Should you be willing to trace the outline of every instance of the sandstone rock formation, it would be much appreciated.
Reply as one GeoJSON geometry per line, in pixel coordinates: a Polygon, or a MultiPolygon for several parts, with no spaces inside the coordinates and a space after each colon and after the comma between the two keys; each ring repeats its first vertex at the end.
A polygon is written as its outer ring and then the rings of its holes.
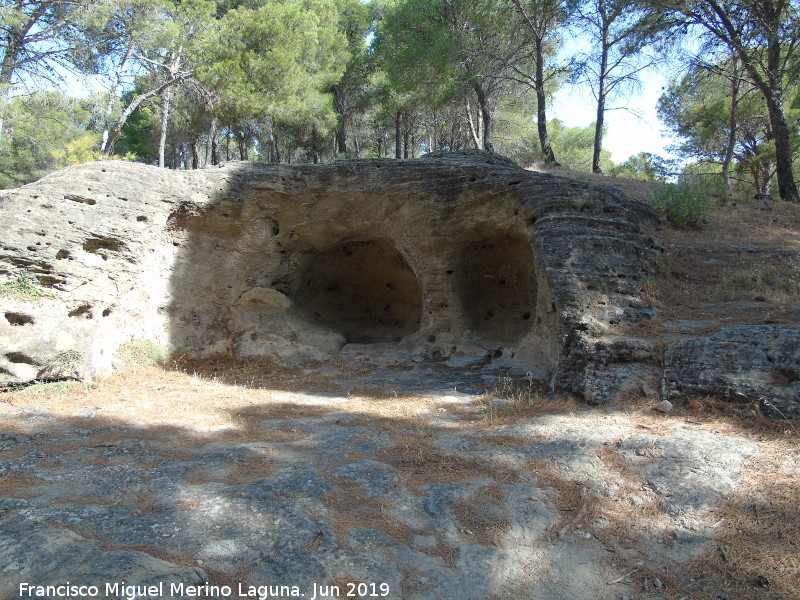
{"type": "Polygon", "coordinates": [[[640,389],[643,379],[658,380],[653,347],[646,341],[608,335],[609,327],[648,318],[653,309],[642,297],[643,282],[653,276],[658,247],[647,231],[657,223],[650,208],[612,189],[570,179],[525,171],[506,159],[481,152],[436,153],[419,160],[400,161],[381,159],[298,166],[237,163],[207,170],[175,172],[132,163],[102,162],[72,167],[0,196],[0,211],[6,231],[0,253],[0,273],[10,282],[26,272],[52,295],[33,303],[7,297],[1,299],[4,318],[0,320],[0,371],[5,381],[66,377],[87,378],[110,369],[116,347],[133,337],[154,339],[170,351],[205,356],[223,353],[242,358],[270,357],[284,362],[339,353],[344,359],[366,353],[388,360],[416,357],[429,361],[460,355],[515,362],[551,380],[554,390],[578,394],[592,402],[608,402],[625,388],[640,389]]]}

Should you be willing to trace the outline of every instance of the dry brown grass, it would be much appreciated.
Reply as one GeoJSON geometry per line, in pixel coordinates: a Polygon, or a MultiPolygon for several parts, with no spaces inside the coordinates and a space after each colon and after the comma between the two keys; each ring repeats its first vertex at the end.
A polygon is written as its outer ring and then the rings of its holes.
{"type": "Polygon", "coordinates": [[[189,568],[197,566],[197,561],[190,553],[179,553],[171,552],[160,547],[148,544],[126,545],[115,543],[86,526],[80,524],[48,520],[47,523],[54,528],[70,531],[84,538],[97,541],[104,550],[125,550],[142,552],[154,557],[171,563],[180,568],[189,568]]]}
{"type": "Polygon", "coordinates": [[[426,485],[432,483],[462,481],[487,477],[495,477],[516,480],[515,474],[505,472],[490,461],[474,458],[467,458],[445,453],[434,446],[435,435],[432,431],[422,433],[397,433],[393,435],[394,445],[381,449],[375,457],[394,467],[398,472],[404,485],[418,492],[426,485]]]}
{"type": "Polygon", "coordinates": [[[468,539],[487,545],[503,546],[503,538],[511,526],[510,522],[504,517],[502,508],[505,500],[505,495],[497,484],[480,488],[465,501],[457,502],[450,506],[449,510],[458,520],[460,524],[460,533],[468,539]]]}
{"type": "Polygon", "coordinates": [[[5,460],[14,460],[22,458],[31,452],[31,448],[28,446],[18,446],[18,447],[7,449],[0,451],[0,459],[5,460]]]}
{"type": "Polygon", "coordinates": [[[431,556],[441,558],[446,568],[454,569],[458,560],[460,554],[458,549],[452,546],[446,542],[443,535],[437,535],[436,538],[437,544],[432,548],[425,550],[425,553],[431,556]]]}
{"type": "Polygon", "coordinates": [[[12,498],[25,499],[36,497],[37,493],[35,487],[43,482],[35,477],[30,475],[26,475],[10,474],[11,475],[0,476],[0,496],[4,496],[12,498]]]}
{"type": "Polygon", "coordinates": [[[258,455],[248,456],[236,461],[233,467],[223,480],[228,484],[234,486],[240,486],[272,476],[276,470],[274,466],[269,464],[264,456],[258,455]]]}
{"type": "MultiPolygon", "coordinates": [[[[702,230],[680,230],[665,224],[655,235],[665,248],[655,279],[647,283],[647,292],[660,309],[660,315],[654,320],[623,329],[618,332],[641,335],[660,335],[670,330],[668,324],[678,320],[704,321],[706,325],[693,330],[690,335],[709,334],[723,326],[753,323],[795,323],[800,321],[798,298],[800,291],[800,257],[790,255],[800,250],[800,206],[778,200],[768,203],[738,197],[717,209],[711,216],[707,228],[702,230]]],[[[638,182],[632,195],[645,199],[648,184],[638,182]]],[[[615,185],[622,180],[611,179],[610,184],[615,185]]]]}
{"type": "Polygon", "coordinates": [[[418,569],[409,567],[403,570],[403,578],[401,582],[400,594],[402,598],[412,597],[415,593],[423,592],[429,589],[433,586],[433,582],[429,581],[424,581],[422,578],[426,576],[418,569]]]}
{"type": "Polygon", "coordinates": [[[149,493],[143,493],[131,493],[121,495],[119,505],[130,510],[132,515],[137,517],[162,512],[166,508],[159,499],[149,493]]]}
{"type": "Polygon", "coordinates": [[[529,437],[517,435],[499,434],[490,434],[480,438],[483,443],[491,445],[509,448],[519,448],[523,447],[532,441],[529,437]]]}
{"type": "Polygon", "coordinates": [[[508,377],[502,377],[495,383],[487,394],[477,399],[472,409],[481,419],[483,428],[493,429],[546,414],[562,414],[586,409],[586,405],[580,405],[575,398],[569,396],[551,397],[545,395],[547,382],[536,380],[529,374],[527,379],[512,379],[508,377]]]}
{"type": "Polygon", "coordinates": [[[347,547],[350,532],[354,530],[372,528],[406,545],[411,545],[415,531],[408,525],[390,513],[390,507],[385,505],[380,499],[370,498],[362,486],[358,484],[333,478],[337,487],[336,491],[325,494],[322,498],[323,502],[333,511],[333,526],[335,535],[340,546],[347,547]]]}

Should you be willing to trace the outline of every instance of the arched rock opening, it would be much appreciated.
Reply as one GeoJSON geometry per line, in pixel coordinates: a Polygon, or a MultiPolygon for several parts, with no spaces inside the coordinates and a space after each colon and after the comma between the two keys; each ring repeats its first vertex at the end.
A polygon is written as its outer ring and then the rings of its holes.
{"type": "Polygon", "coordinates": [[[520,234],[497,233],[493,236],[482,238],[464,245],[457,257],[459,267],[457,285],[466,324],[475,333],[485,339],[506,342],[516,341],[529,331],[535,321],[538,289],[532,248],[528,238],[520,234]]]}
{"type": "Polygon", "coordinates": [[[398,250],[387,242],[371,240],[346,242],[311,256],[304,271],[300,275],[296,291],[292,296],[300,315],[307,320],[344,335],[348,343],[396,342],[419,329],[421,318],[422,296],[416,275],[398,250]]]}

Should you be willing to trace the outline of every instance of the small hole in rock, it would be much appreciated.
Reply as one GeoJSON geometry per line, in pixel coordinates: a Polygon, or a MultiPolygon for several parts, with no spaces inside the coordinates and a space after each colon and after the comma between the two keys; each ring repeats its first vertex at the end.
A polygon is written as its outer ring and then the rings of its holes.
{"type": "Polygon", "coordinates": [[[33,359],[29,356],[23,353],[19,352],[10,352],[5,354],[6,359],[13,363],[19,364],[36,365],[40,364],[33,359]]]}
{"type": "Polygon", "coordinates": [[[107,237],[95,237],[87,240],[83,245],[83,249],[88,252],[99,253],[100,250],[119,251],[125,247],[125,243],[115,238],[107,237]]]}
{"type": "Polygon", "coordinates": [[[20,313],[12,312],[6,312],[4,316],[7,321],[13,326],[22,326],[30,324],[34,324],[35,320],[31,316],[20,313]]]}
{"type": "Polygon", "coordinates": [[[92,319],[92,315],[91,310],[92,306],[88,303],[84,303],[79,306],[71,311],[68,312],[68,316],[75,318],[82,317],[86,319],[92,319]]]}

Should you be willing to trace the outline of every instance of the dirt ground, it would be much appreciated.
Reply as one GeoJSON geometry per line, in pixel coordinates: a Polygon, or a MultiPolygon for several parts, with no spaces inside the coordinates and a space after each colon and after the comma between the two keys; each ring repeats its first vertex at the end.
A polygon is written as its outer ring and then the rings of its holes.
{"type": "MultiPolygon", "coordinates": [[[[63,382],[37,385],[0,394],[0,594],[0,600],[16,597],[19,582],[150,580],[154,577],[190,582],[200,568],[213,585],[231,587],[285,583],[312,597],[382,597],[412,599],[734,599],[800,599],[800,427],[794,422],[764,419],[756,406],[727,404],[699,397],[665,415],[654,410],[653,401],[632,397],[623,405],[599,408],[542,396],[541,384],[520,373],[476,363],[310,363],[289,369],[271,364],[173,358],[158,366],[129,358],[127,369],[90,386],[63,382]]],[[[659,318],[637,327],[670,340],[710,332],[730,323],[800,323],[800,207],[738,199],[713,212],[706,229],[686,232],[665,227],[657,234],[664,247],[663,265],[648,290],[660,310],[659,318]]],[[[648,194],[644,184],[602,178],[636,197],[648,194]]]]}

